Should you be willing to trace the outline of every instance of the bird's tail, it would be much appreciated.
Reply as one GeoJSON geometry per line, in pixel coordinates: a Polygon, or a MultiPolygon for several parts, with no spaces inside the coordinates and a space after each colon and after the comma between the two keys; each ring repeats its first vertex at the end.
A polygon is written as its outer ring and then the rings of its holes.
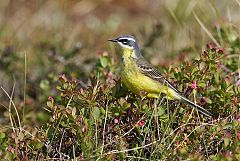
{"type": "Polygon", "coordinates": [[[190,105],[192,107],[196,109],[201,113],[206,116],[210,118],[213,116],[212,113],[211,113],[202,107],[196,104],[184,97],[180,95],[181,101],[186,103],[190,105]]]}

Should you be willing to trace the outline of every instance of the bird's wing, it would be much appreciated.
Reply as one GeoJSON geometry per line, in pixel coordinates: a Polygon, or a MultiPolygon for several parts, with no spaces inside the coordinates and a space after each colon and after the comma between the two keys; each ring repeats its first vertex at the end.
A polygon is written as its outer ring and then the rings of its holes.
{"type": "Polygon", "coordinates": [[[143,74],[157,81],[166,86],[168,86],[174,90],[175,92],[180,93],[181,93],[178,89],[171,84],[167,79],[162,76],[160,72],[151,66],[146,60],[142,59],[136,59],[136,64],[137,66],[143,74]]]}

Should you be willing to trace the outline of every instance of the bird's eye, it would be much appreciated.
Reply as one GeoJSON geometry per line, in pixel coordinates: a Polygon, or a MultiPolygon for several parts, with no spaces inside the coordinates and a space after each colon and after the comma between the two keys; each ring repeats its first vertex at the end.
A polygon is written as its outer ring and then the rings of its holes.
{"type": "Polygon", "coordinates": [[[122,39],[119,41],[126,45],[128,42],[128,40],[126,39],[122,39]]]}

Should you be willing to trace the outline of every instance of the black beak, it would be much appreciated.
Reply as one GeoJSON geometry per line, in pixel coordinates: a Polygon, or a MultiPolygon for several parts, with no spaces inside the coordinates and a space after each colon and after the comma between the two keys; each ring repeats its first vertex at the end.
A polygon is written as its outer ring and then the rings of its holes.
{"type": "Polygon", "coordinates": [[[109,39],[108,41],[114,42],[118,42],[118,40],[116,39],[109,39]]]}

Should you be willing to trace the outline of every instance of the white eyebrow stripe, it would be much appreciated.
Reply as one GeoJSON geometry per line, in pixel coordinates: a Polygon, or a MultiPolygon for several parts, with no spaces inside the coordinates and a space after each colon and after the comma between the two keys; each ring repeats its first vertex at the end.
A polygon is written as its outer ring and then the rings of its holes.
{"type": "Polygon", "coordinates": [[[133,38],[125,37],[123,37],[118,40],[120,40],[125,39],[136,42],[137,41],[133,38]]]}

